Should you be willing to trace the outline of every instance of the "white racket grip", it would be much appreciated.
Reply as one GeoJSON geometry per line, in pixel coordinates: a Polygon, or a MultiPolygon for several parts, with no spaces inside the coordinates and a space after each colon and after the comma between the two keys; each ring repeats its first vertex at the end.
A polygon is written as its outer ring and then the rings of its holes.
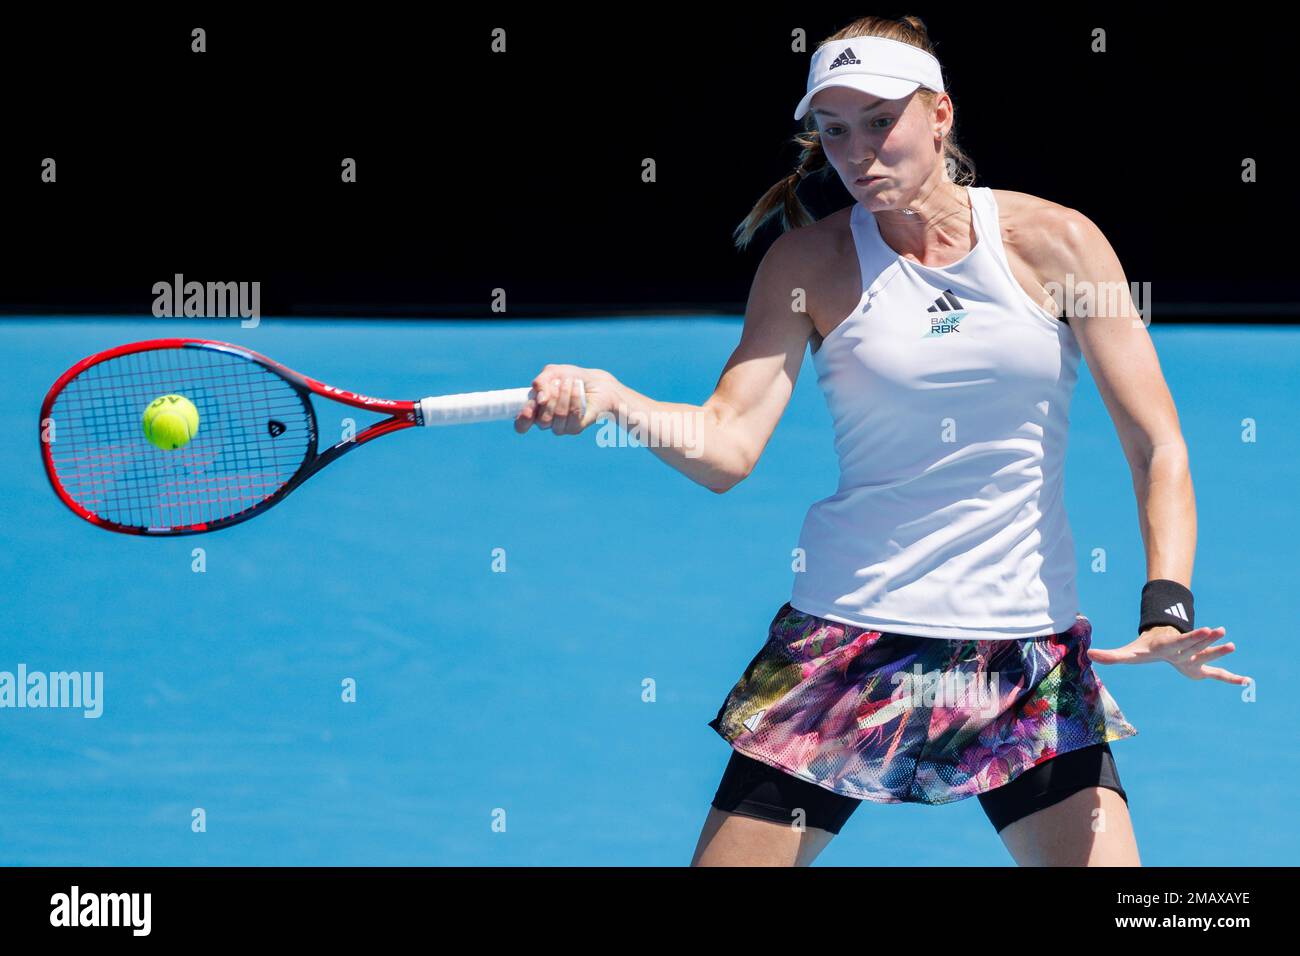
{"type": "MultiPolygon", "coordinates": [[[[418,402],[423,426],[435,426],[515,419],[533,396],[531,387],[517,388],[425,397],[418,402]]],[[[581,380],[576,380],[576,389],[583,417],[586,412],[585,389],[581,380]]]]}

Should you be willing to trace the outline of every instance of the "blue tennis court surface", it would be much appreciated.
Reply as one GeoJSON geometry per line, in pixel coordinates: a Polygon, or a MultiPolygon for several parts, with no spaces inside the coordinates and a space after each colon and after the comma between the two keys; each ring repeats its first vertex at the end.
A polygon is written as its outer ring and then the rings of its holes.
{"type": "MultiPolygon", "coordinates": [[[[739,335],[739,320],[706,318],[620,321],[404,323],[273,321],[245,330],[235,321],[0,321],[4,469],[0,470],[3,670],[103,672],[102,717],[67,709],[0,709],[0,863],[32,865],[686,865],[730,749],[707,725],[791,591],[790,554],[808,504],[836,489],[830,421],[808,358],[791,404],[752,477],[724,496],[699,487],[639,447],[599,447],[595,427],[580,436],[516,435],[508,422],[402,432],[352,452],[263,516],[216,534],[153,540],[107,533],[77,518],[54,497],[40,465],[36,427],[41,397],[72,362],[110,346],[150,337],[191,336],[238,342],[332,385],[390,398],[527,385],[547,361],[601,367],[656,399],[700,404],[709,394],[739,335]],[[192,571],[193,549],[205,549],[206,572],[192,571]],[[191,830],[196,807],[206,814],[206,833],[191,830]]],[[[1200,523],[1194,588],[1198,623],[1224,626],[1239,650],[1218,664],[1256,679],[1257,703],[1232,684],[1188,681],[1168,665],[1094,666],[1139,735],[1112,744],[1146,865],[1295,865],[1298,832],[1286,808],[1297,787],[1297,655],[1290,650],[1300,483],[1300,329],[1157,326],[1152,330],[1190,449],[1200,523]],[[1256,422],[1257,442],[1243,442],[1244,419],[1256,422]]],[[[1094,623],[1093,647],[1119,647],[1133,636],[1145,566],[1129,469],[1096,388],[1083,365],[1074,401],[1066,489],[1079,563],[1081,610],[1094,623]]],[[[816,865],[1013,865],[974,798],[944,806],[863,805],[816,865]]],[[[322,434],[367,414],[318,400],[322,434]]]]}

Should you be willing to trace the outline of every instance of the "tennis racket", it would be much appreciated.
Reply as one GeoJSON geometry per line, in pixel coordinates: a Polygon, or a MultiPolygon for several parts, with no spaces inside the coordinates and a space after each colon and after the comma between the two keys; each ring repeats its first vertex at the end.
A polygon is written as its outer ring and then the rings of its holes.
{"type": "MultiPolygon", "coordinates": [[[[415,401],[379,399],[326,385],[242,346],[202,339],[170,338],[130,343],[85,358],[62,374],[46,395],[40,411],[41,454],[47,476],[56,494],[74,513],[101,528],[134,535],[184,535],[220,530],[265,512],[330,463],[375,438],[412,427],[515,419],[534,393],[528,387],[426,397],[415,401]],[[142,420],[146,408],[160,396],[183,395],[198,410],[198,428],[187,444],[173,450],[158,448],[147,439],[142,420]],[[389,416],[322,451],[314,401],[322,398],[389,416]]],[[[587,408],[580,380],[576,389],[583,414],[587,408]]]]}

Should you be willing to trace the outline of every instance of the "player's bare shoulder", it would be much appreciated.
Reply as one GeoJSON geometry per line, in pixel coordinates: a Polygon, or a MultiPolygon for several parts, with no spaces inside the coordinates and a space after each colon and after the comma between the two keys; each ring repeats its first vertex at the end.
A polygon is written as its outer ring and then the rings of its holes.
{"type": "Polygon", "coordinates": [[[998,205],[1000,229],[1006,251],[1029,265],[1040,278],[1055,278],[1054,273],[1063,267],[1071,248],[1077,248],[1083,233],[1096,228],[1079,210],[1033,195],[1017,191],[994,189],[994,194],[998,205]]]}
{"type": "Polygon", "coordinates": [[[815,343],[852,308],[855,301],[853,287],[857,282],[857,263],[848,224],[850,207],[779,235],[764,255],[751,291],[750,310],[761,322],[783,315],[787,321],[792,314],[815,343]],[[840,300],[846,298],[848,304],[836,315],[840,300]]]}
{"type": "Polygon", "coordinates": [[[812,223],[785,233],[780,240],[788,244],[792,273],[797,280],[794,284],[803,291],[805,310],[813,326],[815,344],[852,310],[860,296],[857,260],[849,223],[852,206],[847,206],[812,223]]]}

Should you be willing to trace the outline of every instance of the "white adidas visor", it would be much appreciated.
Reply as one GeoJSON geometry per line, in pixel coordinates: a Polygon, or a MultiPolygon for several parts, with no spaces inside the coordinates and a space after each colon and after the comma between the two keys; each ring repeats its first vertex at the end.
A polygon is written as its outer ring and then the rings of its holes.
{"type": "Polygon", "coordinates": [[[937,92],[944,90],[940,64],[935,57],[913,45],[881,37],[857,37],[828,42],[816,50],[812,57],[806,93],[793,113],[796,120],[802,119],[809,110],[811,101],[815,94],[824,89],[837,86],[846,87],[888,100],[904,98],[923,85],[937,92]]]}

